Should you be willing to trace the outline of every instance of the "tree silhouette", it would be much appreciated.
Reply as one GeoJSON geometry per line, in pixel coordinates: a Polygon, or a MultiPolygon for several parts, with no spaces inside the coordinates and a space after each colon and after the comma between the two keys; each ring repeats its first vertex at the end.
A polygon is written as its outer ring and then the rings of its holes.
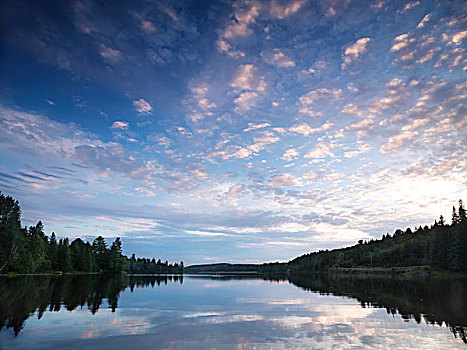
{"type": "Polygon", "coordinates": [[[459,216],[456,210],[455,206],[453,206],[452,215],[452,224],[456,224],[459,220],[459,216]]]}
{"type": "Polygon", "coordinates": [[[464,206],[463,208],[463,203],[461,199],[460,198],[459,203],[458,201],[459,205],[458,214],[459,220],[465,220],[466,218],[466,212],[464,206]]]}

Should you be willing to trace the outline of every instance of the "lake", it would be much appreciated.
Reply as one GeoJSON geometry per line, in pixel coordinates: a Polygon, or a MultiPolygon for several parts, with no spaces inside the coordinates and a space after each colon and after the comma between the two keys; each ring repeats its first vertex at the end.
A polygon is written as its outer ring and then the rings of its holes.
{"type": "Polygon", "coordinates": [[[0,278],[0,349],[221,349],[317,349],[380,348],[465,349],[467,322],[467,283],[466,279],[444,280],[414,280],[386,277],[335,276],[331,278],[319,277],[280,279],[265,279],[256,277],[210,276],[191,275],[177,276],[110,276],[89,275],[85,276],[45,276],[0,278]]]}

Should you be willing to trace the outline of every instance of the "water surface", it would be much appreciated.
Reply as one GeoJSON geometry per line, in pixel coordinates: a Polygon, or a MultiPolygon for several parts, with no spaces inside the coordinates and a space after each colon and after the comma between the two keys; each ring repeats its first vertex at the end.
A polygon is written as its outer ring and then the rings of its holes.
{"type": "Polygon", "coordinates": [[[0,278],[0,349],[40,349],[44,348],[77,349],[133,348],[138,349],[284,349],[407,348],[446,349],[466,348],[465,330],[467,326],[467,284],[466,280],[432,281],[416,281],[391,278],[322,277],[268,280],[260,278],[240,278],[208,276],[91,276],[34,277],[0,278]]]}

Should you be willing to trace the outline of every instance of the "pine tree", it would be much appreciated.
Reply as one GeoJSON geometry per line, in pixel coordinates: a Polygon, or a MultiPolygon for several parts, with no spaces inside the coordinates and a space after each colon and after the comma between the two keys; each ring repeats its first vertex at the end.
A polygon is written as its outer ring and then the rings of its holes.
{"type": "Polygon", "coordinates": [[[122,247],[121,242],[119,237],[118,236],[112,244],[109,252],[110,264],[110,271],[115,272],[120,272],[122,271],[124,266],[124,262],[122,254],[122,247]]]}
{"type": "Polygon", "coordinates": [[[452,224],[456,224],[459,220],[459,215],[457,213],[455,206],[453,206],[452,217],[452,224]]]}
{"type": "Polygon", "coordinates": [[[18,202],[9,196],[4,196],[0,191],[0,272],[8,271],[10,266],[14,264],[15,260],[20,257],[20,253],[23,249],[24,240],[22,239],[20,218],[21,216],[21,210],[18,202]]]}
{"type": "Polygon", "coordinates": [[[58,246],[57,256],[58,260],[58,265],[59,271],[66,272],[68,272],[72,270],[71,256],[68,237],[64,239],[60,239],[58,246]]]}
{"type": "MultiPolygon", "coordinates": [[[[444,218],[441,214],[439,220],[438,224],[441,226],[444,226],[445,225],[444,218]]],[[[436,225],[436,220],[435,223],[436,225]]]]}
{"type": "Polygon", "coordinates": [[[459,207],[458,212],[459,220],[461,221],[466,219],[466,212],[464,206],[463,208],[463,203],[461,199],[460,199],[458,203],[459,203],[459,207]]]}
{"type": "Polygon", "coordinates": [[[99,236],[93,241],[92,248],[95,255],[97,266],[99,271],[108,271],[109,267],[109,253],[106,242],[102,236],[99,236]]]}
{"type": "Polygon", "coordinates": [[[58,250],[56,237],[54,232],[53,231],[51,237],[49,241],[48,254],[48,260],[49,258],[51,268],[53,271],[57,271],[58,269],[57,248],[58,250]]]}

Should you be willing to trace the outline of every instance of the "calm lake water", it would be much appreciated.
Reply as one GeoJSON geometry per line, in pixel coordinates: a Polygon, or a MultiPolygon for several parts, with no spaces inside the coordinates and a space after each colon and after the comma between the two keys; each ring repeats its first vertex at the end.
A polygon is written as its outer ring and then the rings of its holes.
{"type": "Polygon", "coordinates": [[[5,349],[193,349],[344,349],[352,348],[387,349],[467,349],[465,334],[467,327],[467,280],[433,281],[417,281],[387,278],[358,278],[354,277],[314,278],[287,280],[267,280],[259,278],[236,278],[186,275],[182,278],[177,276],[84,276],[0,278],[0,348],[5,349]]]}

